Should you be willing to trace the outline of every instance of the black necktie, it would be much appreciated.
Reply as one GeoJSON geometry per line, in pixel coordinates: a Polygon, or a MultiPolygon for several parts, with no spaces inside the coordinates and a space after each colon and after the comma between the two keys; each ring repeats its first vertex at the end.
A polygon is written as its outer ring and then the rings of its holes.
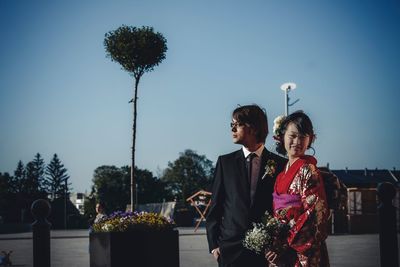
{"type": "Polygon", "coordinates": [[[253,159],[256,155],[253,153],[252,153],[248,155],[246,159],[246,165],[248,177],[248,180],[251,187],[252,171],[252,161],[253,159]]]}

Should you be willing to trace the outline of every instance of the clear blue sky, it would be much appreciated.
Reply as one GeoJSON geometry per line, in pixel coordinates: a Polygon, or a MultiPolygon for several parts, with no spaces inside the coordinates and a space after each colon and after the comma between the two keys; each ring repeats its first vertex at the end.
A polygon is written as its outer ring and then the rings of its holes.
{"type": "MultiPolygon", "coordinates": [[[[290,94],[292,100],[301,99],[290,110],[301,109],[309,114],[314,123],[318,138],[314,146],[320,166],[329,163],[332,169],[353,168],[400,168],[399,114],[400,84],[400,6],[399,1],[266,1],[70,1],[20,1],[2,0],[0,6],[1,43],[0,48],[0,171],[13,173],[19,160],[27,164],[39,151],[47,163],[56,152],[68,170],[74,191],[89,190],[94,169],[103,164],[120,166],[130,164],[132,116],[132,105],[127,103],[133,96],[133,78],[107,57],[103,44],[104,34],[124,24],[135,26],[151,26],[166,37],[168,48],[166,59],[153,72],[145,74],[139,86],[137,149],[137,167],[148,169],[157,175],[184,150],[189,148],[205,155],[215,163],[217,156],[240,148],[231,142],[229,125],[231,111],[239,104],[256,103],[267,109],[270,128],[275,117],[284,112],[284,95],[280,88],[281,83],[295,81],[299,87],[290,94]]],[[[266,147],[274,150],[271,135],[267,139],[266,147]]]]}

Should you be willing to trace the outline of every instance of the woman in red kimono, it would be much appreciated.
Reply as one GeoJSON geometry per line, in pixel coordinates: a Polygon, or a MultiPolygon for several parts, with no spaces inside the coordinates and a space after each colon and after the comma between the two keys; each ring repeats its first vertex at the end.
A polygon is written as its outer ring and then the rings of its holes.
{"type": "Polygon", "coordinates": [[[288,161],[285,170],[278,175],[275,185],[273,194],[274,216],[283,221],[288,223],[291,227],[287,240],[288,250],[285,254],[279,255],[271,251],[266,253],[266,257],[272,266],[293,266],[297,267],[320,266],[329,266],[329,259],[325,240],[327,237],[327,222],[329,214],[323,181],[319,171],[316,166],[317,160],[312,156],[305,155],[305,151],[310,148],[315,138],[312,123],[308,116],[301,111],[293,113],[286,117],[277,118],[274,122],[274,137],[277,141],[277,151],[282,154],[287,155],[288,161]]]}

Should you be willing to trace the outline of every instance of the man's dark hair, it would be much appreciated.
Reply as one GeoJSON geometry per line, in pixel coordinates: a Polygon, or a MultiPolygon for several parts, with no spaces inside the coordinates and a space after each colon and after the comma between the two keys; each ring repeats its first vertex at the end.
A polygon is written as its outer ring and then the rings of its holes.
{"type": "Polygon", "coordinates": [[[242,124],[246,124],[255,130],[256,134],[256,138],[257,142],[265,143],[265,140],[268,134],[268,123],[266,114],[265,110],[261,109],[258,105],[253,104],[253,105],[240,106],[234,110],[232,114],[232,118],[236,120],[237,122],[242,124]]]}

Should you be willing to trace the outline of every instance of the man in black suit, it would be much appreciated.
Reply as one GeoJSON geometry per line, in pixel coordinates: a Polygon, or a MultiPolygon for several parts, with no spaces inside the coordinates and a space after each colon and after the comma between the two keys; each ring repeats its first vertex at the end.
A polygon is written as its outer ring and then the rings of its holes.
{"type": "Polygon", "coordinates": [[[233,143],[243,145],[240,150],[218,157],[212,188],[212,196],[211,203],[206,220],[207,237],[210,251],[218,262],[220,267],[264,267],[268,265],[264,255],[258,255],[244,248],[242,243],[246,232],[252,226],[252,222],[259,222],[266,211],[272,213],[272,193],[276,176],[284,167],[286,160],[268,151],[264,146],[268,131],[268,124],[265,112],[258,105],[249,105],[236,108],[233,112],[231,124],[233,143]]]}

